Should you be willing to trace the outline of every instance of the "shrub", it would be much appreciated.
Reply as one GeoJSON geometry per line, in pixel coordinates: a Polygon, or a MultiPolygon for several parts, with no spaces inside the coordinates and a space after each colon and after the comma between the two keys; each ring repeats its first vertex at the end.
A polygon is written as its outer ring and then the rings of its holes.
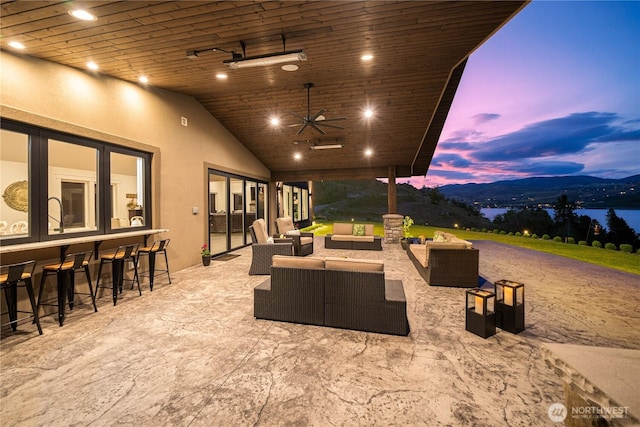
{"type": "Polygon", "coordinates": [[[604,247],[609,250],[617,250],[617,246],[615,244],[611,243],[606,243],[604,247]]]}
{"type": "Polygon", "coordinates": [[[494,229],[493,232],[493,234],[499,234],[500,231],[498,229],[494,229]]]}
{"type": "Polygon", "coordinates": [[[506,232],[504,230],[500,230],[500,235],[506,235],[506,232]]]}
{"type": "Polygon", "coordinates": [[[487,229],[483,227],[481,231],[484,233],[488,232],[487,231],[487,229]]]}
{"type": "Polygon", "coordinates": [[[575,238],[573,237],[568,237],[567,242],[567,243],[571,244],[575,244],[576,242],[575,243],[575,238]]]}
{"type": "Polygon", "coordinates": [[[588,246],[587,241],[581,240],[578,243],[578,245],[584,246],[588,246]]]}
{"type": "Polygon", "coordinates": [[[633,253],[633,249],[632,245],[626,244],[621,244],[620,247],[620,251],[627,253],[633,253]]]}
{"type": "MultiPolygon", "coordinates": [[[[520,237],[522,236],[522,233],[518,232],[517,233],[516,231],[515,236],[520,237]]],[[[512,234],[514,233],[509,233],[512,234]]]]}
{"type": "Polygon", "coordinates": [[[471,231],[474,232],[478,231],[477,230],[475,227],[471,227],[471,231]]]}
{"type": "Polygon", "coordinates": [[[554,242],[562,242],[563,240],[561,236],[555,236],[553,239],[554,242]]]}
{"type": "Polygon", "coordinates": [[[596,240],[595,239],[592,243],[592,247],[602,248],[600,247],[602,247],[602,243],[596,240]]]}
{"type": "Polygon", "coordinates": [[[531,235],[531,238],[536,239],[538,239],[538,235],[534,233],[534,234],[531,235]]]}
{"type": "Polygon", "coordinates": [[[514,236],[514,233],[512,232],[508,232],[509,237],[510,236],[514,236]]]}
{"type": "Polygon", "coordinates": [[[549,240],[550,238],[551,237],[547,234],[544,234],[542,237],[543,240],[549,240]]]}

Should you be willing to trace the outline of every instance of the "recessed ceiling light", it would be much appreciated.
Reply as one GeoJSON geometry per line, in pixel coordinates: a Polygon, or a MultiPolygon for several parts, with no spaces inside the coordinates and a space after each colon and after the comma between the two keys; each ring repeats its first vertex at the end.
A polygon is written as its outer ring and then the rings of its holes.
{"type": "Polygon", "coordinates": [[[90,61],[86,63],[87,68],[88,68],[92,70],[96,70],[100,67],[95,63],[96,62],[90,61]]]}
{"type": "Polygon", "coordinates": [[[223,73],[218,73],[214,76],[218,79],[219,79],[223,80],[228,78],[227,74],[223,73]]]}
{"type": "Polygon", "coordinates": [[[366,149],[365,151],[365,155],[367,156],[371,156],[373,153],[372,149],[366,149]]]}
{"type": "Polygon", "coordinates": [[[361,56],[361,60],[365,61],[369,61],[373,59],[373,55],[371,54],[365,54],[361,56]]]}
{"type": "Polygon", "coordinates": [[[364,115],[365,117],[369,118],[373,116],[373,111],[371,109],[367,109],[366,111],[365,109],[364,115]]]}
{"type": "Polygon", "coordinates": [[[301,155],[300,153],[295,153],[294,155],[294,159],[299,160],[300,160],[302,156],[301,155]]]}
{"type": "Polygon", "coordinates": [[[22,44],[22,43],[15,41],[11,41],[13,42],[9,42],[9,46],[10,46],[16,49],[25,49],[25,45],[22,44]]]}
{"type": "Polygon", "coordinates": [[[146,76],[140,76],[138,79],[140,82],[145,84],[148,83],[149,80],[148,79],[146,76]]]}
{"type": "Polygon", "coordinates": [[[299,69],[299,66],[295,64],[286,64],[281,67],[282,70],[291,72],[296,71],[299,69]]]}
{"type": "Polygon", "coordinates": [[[279,119],[276,117],[274,117],[270,119],[270,123],[274,126],[277,126],[279,123],[279,119]]]}
{"type": "Polygon", "coordinates": [[[69,14],[74,17],[81,20],[89,21],[93,21],[98,20],[96,16],[84,10],[76,9],[78,10],[73,10],[69,11],[69,14]]]}

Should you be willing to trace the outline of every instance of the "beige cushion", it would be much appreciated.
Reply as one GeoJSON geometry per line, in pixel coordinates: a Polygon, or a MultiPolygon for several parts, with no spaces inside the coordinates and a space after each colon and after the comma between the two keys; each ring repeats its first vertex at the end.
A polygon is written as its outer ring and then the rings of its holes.
{"type": "Polygon", "coordinates": [[[350,223],[335,223],[333,226],[333,234],[344,235],[352,235],[353,231],[353,225],[350,223]]]}
{"type": "Polygon", "coordinates": [[[261,218],[253,222],[252,226],[258,243],[267,243],[268,237],[269,237],[267,232],[265,220],[261,218]]]}
{"type": "Polygon", "coordinates": [[[366,235],[362,236],[350,236],[351,239],[349,240],[356,242],[373,242],[375,239],[373,235],[366,235]]]}
{"type": "Polygon", "coordinates": [[[408,247],[414,257],[419,261],[422,266],[422,267],[426,268],[428,264],[427,263],[427,251],[424,245],[416,244],[412,244],[408,247]]]}
{"type": "Polygon", "coordinates": [[[472,243],[468,241],[461,239],[457,237],[453,237],[451,240],[451,243],[460,243],[465,244],[466,248],[468,249],[472,249],[472,243]]]}
{"type": "Polygon", "coordinates": [[[345,258],[327,257],[325,263],[325,268],[330,269],[338,270],[361,271],[384,271],[384,265],[383,261],[345,258]]]}
{"type": "Polygon", "coordinates": [[[309,257],[297,257],[278,255],[274,255],[272,258],[272,266],[277,267],[301,268],[304,269],[321,269],[325,268],[325,260],[321,258],[309,257]]]}
{"type": "Polygon", "coordinates": [[[457,237],[455,235],[451,233],[446,233],[445,231],[444,236],[447,242],[451,242],[452,240],[453,239],[457,237]]]}
{"type": "Polygon", "coordinates": [[[300,237],[300,239],[301,245],[305,245],[310,244],[313,242],[313,238],[311,237],[300,237]]]}
{"type": "Polygon", "coordinates": [[[365,235],[368,236],[373,236],[374,234],[374,225],[372,224],[365,224],[365,235]]]}
{"type": "Polygon", "coordinates": [[[356,236],[341,234],[335,234],[331,236],[331,240],[336,241],[353,241],[356,236]]]}
{"type": "Polygon", "coordinates": [[[281,217],[276,219],[276,223],[277,225],[278,231],[280,234],[284,234],[295,229],[292,218],[288,217],[281,217]]]}

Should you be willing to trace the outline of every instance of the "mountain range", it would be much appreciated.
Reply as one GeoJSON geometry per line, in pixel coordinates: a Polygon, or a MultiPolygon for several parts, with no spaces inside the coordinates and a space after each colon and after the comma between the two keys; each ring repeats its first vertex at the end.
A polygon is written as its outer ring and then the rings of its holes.
{"type": "Polygon", "coordinates": [[[584,208],[617,208],[636,209],[640,208],[640,175],[634,175],[620,179],[609,179],[586,176],[538,177],[504,181],[482,184],[456,184],[440,186],[439,190],[446,198],[458,200],[467,204],[482,207],[512,208],[529,207],[551,207],[562,194],[566,194],[569,200],[578,204],[584,208]]]}

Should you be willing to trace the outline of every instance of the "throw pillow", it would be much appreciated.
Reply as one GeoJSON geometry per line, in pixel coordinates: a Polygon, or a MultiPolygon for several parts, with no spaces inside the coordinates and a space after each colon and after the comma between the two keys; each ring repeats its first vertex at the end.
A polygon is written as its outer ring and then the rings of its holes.
{"type": "Polygon", "coordinates": [[[436,234],[434,237],[434,242],[446,242],[446,238],[441,234],[436,234]]]}
{"type": "Polygon", "coordinates": [[[270,238],[269,236],[266,243],[271,244],[275,243],[274,242],[274,238],[270,236],[270,238]]]}
{"type": "Polygon", "coordinates": [[[300,231],[298,230],[290,230],[286,232],[286,235],[298,235],[298,236],[300,235],[300,231]]]}
{"type": "Polygon", "coordinates": [[[356,236],[364,236],[365,234],[365,225],[361,224],[355,224],[353,227],[353,235],[356,236]]]}

